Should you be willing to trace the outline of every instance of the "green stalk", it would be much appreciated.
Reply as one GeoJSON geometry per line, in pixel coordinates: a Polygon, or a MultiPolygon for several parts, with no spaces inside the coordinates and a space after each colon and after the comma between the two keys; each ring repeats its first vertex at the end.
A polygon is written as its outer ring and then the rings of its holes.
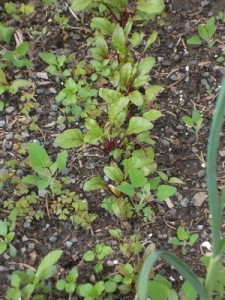
{"type": "Polygon", "coordinates": [[[211,214],[211,221],[212,243],[212,248],[213,252],[209,267],[208,267],[205,285],[207,292],[211,295],[217,278],[218,270],[222,253],[221,252],[221,234],[222,212],[222,207],[218,192],[217,183],[217,159],[219,143],[220,134],[222,127],[224,118],[225,110],[225,79],[223,79],[222,86],[221,90],[219,94],[214,114],[208,143],[207,160],[207,181],[209,201],[209,206],[211,214]]]}

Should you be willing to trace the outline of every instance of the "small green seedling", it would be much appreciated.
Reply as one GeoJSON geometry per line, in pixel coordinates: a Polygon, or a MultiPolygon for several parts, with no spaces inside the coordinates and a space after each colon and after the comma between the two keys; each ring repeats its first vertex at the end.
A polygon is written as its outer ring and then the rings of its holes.
{"type": "Polygon", "coordinates": [[[56,284],[56,288],[60,291],[66,290],[65,291],[71,298],[72,293],[75,291],[76,287],[76,281],[78,277],[78,272],[76,268],[74,268],[70,270],[68,275],[63,279],[58,280],[56,284]]]}
{"type": "Polygon", "coordinates": [[[15,225],[13,225],[8,222],[0,220],[0,255],[4,253],[7,249],[9,246],[9,253],[11,257],[15,257],[17,253],[17,251],[15,247],[11,243],[15,236],[15,234],[14,229],[15,225]]]}
{"type": "Polygon", "coordinates": [[[191,117],[187,116],[183,116],[182,119],[191,132],[194,132],[196,136],[196,143],[198,143],[199,135],[199,131],[202,127],[203,125],[203,121],[204,121],[202,116],[201,115],[199,111],[195,110],[194,110],[191,117]]]}
{"type": "Polygon", "coordinates": [[[190,234],[190,232],[185,230],[182,226],[179,226],[177,230],[177,237],[174,237],[169,240],[169,242],[175,246],[181,247],[182,249],[182,254],[185,255],[187,254],[187,246],[192,246],[197,240],[199,236],[198,234],[190,234]]]}
{"type": "Polygon", "coordinates": [[[54,274],[56,270],[56,264],[60,258],[62,254],[62,250],[54,250],[43,258],[36,272],[35,270],[29,269],[26,271],[14,271],[11,280],[11,285],[12,287],[7,290],[6,296],[6,300],[33,299],[46,299],[46,294],[50,294],[52,287],[47,280],[51,278],[54,274]]]}
{"type": "Polygon", "coordinates": [[[223,63],[225,60],[225,47],[222,47],[222,53],[217,59],[217,61],[223,63]]]}
{"type": "Polygon", "coordinates": [[[113,252],[112,248],[103,243],[100,243],[95,246],[95,250],[88,250],[88,251],[84,253],[83,258],[85,261],[90,262],[96,260],[97,260],[97,263],[94,268],[96,273],[101,273],[103,269],[103,262],[106,256],[111,255],[113,252]]]}
{"type": "Polygon", "coordinates": [[[37,174],[32,175],[28,175],[22,179],[22,182],[35,185],[40,189],[44,190],[49,187],[54,195],[55,191],[56,193],[55,187],[56,189],[57,184],[56,180],[57,172],[62,171],[66,169],[67,153],[65,150],[58,154],[56,161],[53,163],[45,149],[36,143],[29,144],[29,149],[30,163],[33,170],[37,174]]]}
{"type": "Polygon", "coordinates": [[[202,41],[206,41],[208,43],[209,47],[212,47],[214,45],[215,41],[213,41],[213,37],[216,31],[215,18],[216,17],[211,17],[207,22],[205,25],[200,24],[199,26],[198,24],[198,35],[195,35],[188,39],[187,42],[190,45],[201,45],[202,43],[202,41]]]}

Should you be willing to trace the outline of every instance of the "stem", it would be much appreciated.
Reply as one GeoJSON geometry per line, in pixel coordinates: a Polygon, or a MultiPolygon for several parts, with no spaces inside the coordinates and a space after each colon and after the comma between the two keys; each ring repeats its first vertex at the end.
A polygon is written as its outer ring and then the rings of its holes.
{"type": "Polygon", "coordinates": [[[102,1],[95,1],[105,6],[109,11],[112,16],[115,20],[116,22],[120,24],[120,21],[112,10],[110,6],[106,3],[105,3],[102,1]]]}
{"type": "Polygon", "coordinates": [[[208,143],[207,160],[207,181],[209,201],[209,206],[211,214],[212,247],[213,251],[209,266],[207,270],[207,274],[205,282],[205,287],[207,291],[209,296],[211,296],[218,276],[218,272],[222,254],[221,247],[221,234],[222,212],[222,206],[221,202],[219,198],[217,184],[217,177],[216,173],[217,169],[217,156],[219,144],[220,132],[222,128],[224,116],[225,108],[225,79],[223,79],[222,86],[221,90],[218,97],[217,104],[215,109],[208,143]]]}

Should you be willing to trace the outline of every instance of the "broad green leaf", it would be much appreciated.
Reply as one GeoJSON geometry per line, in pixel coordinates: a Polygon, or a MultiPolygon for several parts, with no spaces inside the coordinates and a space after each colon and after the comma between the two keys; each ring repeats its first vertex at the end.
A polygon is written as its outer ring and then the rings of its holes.
{"type": "Polygon", "coordinates": [[[193,245],[198,239],[199,235],[197,234],[193,234],[191,235],[190,236],[190,245],[193,245]]]}
{"type": "Polygon", "coordinates": [[[9,248],[9,253],[11,257],[16,257],[17,253],[17,249],[10,243],[9,248]]]}
{"type": "Polygon", "coordinates": [[[97,36],[95,39],[95,43],[96,47],[90,49],[91,53],[93,58],[99,60],[103,60],[108,59],[108,46],[104,38],[100,36],[97,36]]]}
{"type": "Polygon", "coordinates": [[[58,154],[57,157],[56,161],[58,169],[61,170],[61,171],[66,169],[66,165],[68,154],[66,150],[64,150],[64,151],[58,154]]]}
{"type": "Polygon", "coordinates": [[[19,10],[24,14],[28,16],[29,15],[33,13],[34,11],[34,7],[32,3],[30,3],[26,4],[22,3],[19,10]]]}
{"type": "Polygon", "coordinates": [[[119,53],[124,54],[126,53],[125,38],[124,32],[122,28],[118,25],[117,25],[114,30],[112,37],[112,43],[115,50],[119,53]]]}
{"type": "Polygon", "coordinates": [[[44,148],[38,144],[37,143],[33,143],[29,145],[29,154],[32,168],[36,167],[40,167],[42,168],[47,167],[51,164],[51,160],[48,154],[44,148]]]}
{"type": "Polygon", "coordinates": [[[122,97],[120,100],[110,105],[109,111],[108,114],[110,122],[111,123],[113,124],[114,122],[116,125],[117,119],[119,115],[127,106],[129,102],[129,99],[125,98],[127,97],[122,97]]]}
{"type": "Polygon", "coordinates": [[[7,247],[7,243],[4,241],[0,241],[0,255],[6,251],[7,247]]]}
{"type": "Polygon", "coordinates": [[[4,236],[2,237],[6,236],[8,229],[7,230],[7,225],[5,224],[6,223],[0,220],[0,236],[4,236]]]}
{"type": "Polygon", "coordinates": [[[134,32],[129,40],[132,44],[135,48],[136,47],[140,45],[144,36],[144,34],[142,33],[134,32]]]}
{"type": "Polygon", "coordinates": [[[129,177],[133,188],[136,188],[144,186],[147,182],[147,178],[144,176],[142,171],[134,167],[131,167],[128,172],[129,173],[129,177]]]}
{"type": "Polygon", "coordinates": [[[205,26],[206,31],[207,31],[209,39],[210,37],[211,39],[216,31],[215,21],[215,17],[213,15],[207,22],[205,26]]]}
{"type": "Polygon", "coordinates": [[[112,35],[114,27],[114,25],[108,20],[106,18],[96,17],[97,18],[93,18],[91,22],[91,28],[94,29],[99,29],[100,31],[103,35],[105,34],[112,35]]]}
{"type": "Polygon", "coordinates": [[[91,191],[101,189],[106,189],[107,187],[106,182],[102,179],[99,177],[92,177],[92,178],[88,180],[84,183],[83,190],[87,192],[87,191],[91,191]]]}
{"type": "Polygon", "coordinates": [[[195,110],[192,112],[192,118],[195,123],[197,123],[201,118],[202,120],[202,117],[199,111],[195,110]]]}
{"type": "Polygon", "coordinates": [[[15,31],[13,27],[7,27],[0,23],[0,40],[2,40],[8,44],[9,44],[14,33],[14,31],[15,31]]]}
{"type": "Polygon", "coordinates": [[[104,168],[104,172],[108,178],[112,180],[113,181],[114,181],[119,184],[122,182],[123,178],[123,173],[118,166],[105,166],[104,168]]]}
{"type": "Polygon", "coordinates": [[[193,287],[188,281],[185,281],[181,288],[182,294],[185,300],[196,300],[198,295],[197,296],[197,292],[193,287]]]}
{"type": "Polygon", "coordinates": [[[187,116],[183,116],[182,119],[184,122],[188,127],[191,127],[195,124],[194,123],[192,118],[187,116]]]}
{"type": "Polygon", "coordinates": [[[151,129],[153,128],[153,124],[149,121],[145,119],[142,117],[132,117],[129,122],[128,128],[126,132],[127,135],[140,133],[151,129]]]}
{"type": "Polygon", "coordinates": [[[153,109],[152,109],[148,111],[143,114],[143,117],[148,120],[150,121],[154,121],[161,117],[161,112],[157,110],[153,109]]]}
{"type": "Polygon", "coordinates": [[[13,81],[9,87],[9,92],[13,94],[17,93],[19,88],[26,88],[32,86],[33,84],[32,82],[27,80],[21,79],[17,79],[13,81]]]}
{"type": "Polygon", "coordinates": [[[139,62],[137,70],[141,75],[145,75],[149,73],[153,67],[155,63],[155,61],[154,57],[150,56],[145,58],[144,58],[139,62]]]}
{"type": "Polygon", "coordinates": [[[198,32],[200,37],[205,40],[208,40],[209,38],[208,34],[204,26],[205,25],[200,24],[199,26],[198,24],[198,32]]]}
{"type": "Polygon", "coordinates": [[[95,144],[104,134],[104,133],[95,120],[91,119],[87,119],[85,123],[86,128],[89,130],[87,134],[86,134],[84,138],[84,142],[90,144],[95,144]]]}
{"type": "Polygon", "coordinates": [[[95,253],[91,250],[90,250],[86,252],[85,252],[83,256],[83,259],[86,261],[93,261],[95,257],[95,253]]]}
{"type": "Polygon", "coordinates": [[[179,226],[177,230],[177,236],[180,241],[187,240],[188,240],[188,239],[190,235],[188,231],[184,231],[186,230],[181,226],[179,226]]]}
{"type": "Polygon", "coordinates": [[[117,189],[123,193],[131,197],[133,197],[135,195],[135,191],[132,185],[126,182],[122,182],[118,187],[117,185],[117,189]]]}
{"type": "Polygon", "coordinates": [[[1,100],[0,102],[0,112],[3,111],[4,107],[4,104],[1,100]]]}
{"type": "Polygon", "coordinates": [[[35,275],[34,284],[36,285],[40,279],[40,278],[45,271],[50,267],[57,263],[61,256],[63,252],[62,250],[53,250],[53,251],[46,255],[42,260],[39,266],[35,275]]]}
{"type": "Polygon", "coordinates": [[[115,90],[113,90],[105,88],[101,88],[99,92],[99,96],[103,99],[104,99],[106,103],[111,104],[117,101],[124,96],[123,95],[123,94],[115,90]]]}
{"type": "Polygon", "coordinates": [[[149,278],[149,275],[154,264],[160,257],[162,257],[181,274],[185,279],[189,281],[199,294],[202,299],[207,299],[208,297],[207,293],[205,289],[202,285],[195,273],[182,261],[174,255],[167,251],[162,250],[160,251],[156,251],[147,257],[147,258],[144,263],[141,271],[139,277],[137,291],[138,289],[139,300],[145,300],[147,295],[147,286],[149,278]]]}
{"type": "Polygon", "coordinates": [[[134,105],[139,106],[143,105],[143,100],[144,102],[142,94],[137,90],[135,90],[130,93],[129,94],[127,97],[134,105]]]}
{"type": "Polygon", "coordinates": [[[150,86],[150,87],[146,89],[145,94],[147,103],[150,103],[155,100],[156,96],[162,91],[163,87],[164,86],[157,85],[154,85],[150,86]]]}
{"type": "Polygon", "coordinates": [[[183,183],[185,182],[180,179],[176,177],[171,177],[168,182],[172,184],[185,184],[183,183]]]}
{"type": "Polygon", "coordinates": [[[137,9],[145,13],[152,15],[160,14],[164,9],[164,4],[163,0],[139,0],[138,2],[137,9]]]}
{"type": "Polygon", "coordinates": [[[9,85],[9,84],[6,77],[5,73],[0,67],[0,84],[7,85],[5,86],[9,85]]]}
{"type": "Polygon", "coordinates": [[[72,2],[71,6],[74,11],[80,11],[86,8],[92,1],[90,0],[72,0],[72,2]]]}
{"type": "Polygon", "coordinates": [[[152,34],[150,36],[147,41],[142,55],[145,53],[150,46],[150,45],[154,43],[158,35],[158,32],[154,30],[153,30],[152,34]]]}
{"type": "Polygon", "coordinates": [[[170,298],[171,294],[173,295],[175,291],[169,288],[164,284],[156,281],[149,281],[148,283],[147,292],[147,296],[151,298],[151,300],[162,300],[169,299],[178,300],[178,297],[176,296],[172,298],[170,298]]]}
{"type": "Polygon", "coordinates": [[[84,144],[84,138],[82,132],[78,129],[70,129],[65,131],[64,132],[56,137],[55,142],[59,147],[64,148],[69,148],[78,147],[84,144]]]}
{"type": "Polygon", "coordinates": [[[53,65],[57,66],[58,65],[57,58],[55,54],[50,52],[41,52],[37,55],[39,55],[41,59],[49,65],[53,65]]]}
{"type": "Polygon", "coordinates": [[[23,43],[16,47],[16,48],[15,52],[17,56],[22,56],[26,55],[29,49],[29,43],[27,42],[23,42],[23,43]]]}
{"type": "Polygon", "coordinates": [[[129,171],[130,168],[134,167],[139,168],[141,165],[140,159],[136,157],[133,157],[123,160],[122,165],[124,165],[124,179],[126,179],[128,175],[129,171]]]}
{"type": "Polygon", "coordinates": [[[163,201],[165,200],[176,193],[177,189],[175,187],[167,185],[160,185],[157,190],[157,198],[159,201],[163,201]]]}
{"type": "Polygon", "coordinates": [[[201,45],[202,44],[202,40],[196,35],[193,36],[187,40],[187,44],[192,45],[201,45]]]}
{"type": "Polygon", "coordinates": [[[36,175],[29,175],[25,176],[22,180],[22,182],[29,184],[36,185],[39,179],[40,178],[36,175]]]}
{"type": "Polygon", "coordinates": [[[129,63],[127,63],[123,65],[122,66],[120,70],[120,79],[119,84],[121,89],[126,90],[127,90],[129,81],[130,81],[132,73],[132,64],[128,62],[129,63]]]}

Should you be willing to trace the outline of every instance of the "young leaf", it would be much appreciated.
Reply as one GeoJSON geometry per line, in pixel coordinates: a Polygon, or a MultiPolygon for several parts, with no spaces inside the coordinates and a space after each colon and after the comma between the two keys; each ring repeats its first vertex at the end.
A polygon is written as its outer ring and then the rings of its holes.
{"type": "Polygon", "coordinates": [[[111,104],[117,101],[124,96],[123,95],[123,94],[115,90],[105,89],[107,88],[101,88],[99,92],[99,96],[103,99],[104,99],[106,103],[111,104]]]}
{"type": "Polygon", "coordinates": [[[129,177],[133,188],[136,188],[144,186],[147,182],[147,178],[143,175],[142,171],[134,167],[131,167],[129,170],[129,177]]]}
{"type": "Polygon", "coordinates": [[[209,37],[207,31],[203,25],[201,24],[199,25],[198,26],[198,30],[199,36],[203,39],[207,41],[209,40],[209,37]]]}
{"type": "Polygon", "coordinates": [[[55,54],[50,52],[41,52],[37,55],[39,55],[41,59],[49,65],[53,65],[57,66],[58,65],[57,58],[55,54]]]}
{"type": "Polygon", "coordinates": [[[126,53],[125,38],[124,32],[122,28],[118,25],[117,25],[114,30],[112,37],[112,43],[114,48],[117,52],[122,54],[126,53]]]}
{"type": "Polygon", "coordinates": [[[7,230],[7,225],[5,224],[6,223],[0,220],[0,236],[4,237],[5,236],[6,236],[8,229],[7,230]]]}
{"type": "Polygon", "coordinates": [[[144,58],[139,62],[137,70],[138,70],[139,74],[144,75],[148,74],[151,70],[153,67],[155,63],[155,61],[154,57],[150,56],[145,58],[144,58]]]}
{"type": "Polygon", "coordinates": [[[14,28],[12,27],[7,27],[1,24],[0,25],[0,40],[2,40],[8,44],[10,43],[12,36],[14,33],[14,28]]]}
{"type": "Polygon", "coordinates": [[[196,35],[193,36],[187,40],[187,44],[192,45],[201,45],[202,43],[201,39],[196,35]]]}
{"type": "Polygon", "coordinates": [[[36,175],[29,175],[25,176],[22,180],[22,182],[29,184],[36,185],[39,179],[40,178],[36,175]]]}
{"type": "Polygon", "coordinates": [[[78,129],[70,129],[65,131],[64,132],[56,137],[55,142],[59,147],[65,148],[69,148],[78,147],[84,144],[84,138],[82,132],[78,129]]]}
{"type": "Polygon", "coordinates": [[[193,245],[197,240],[199,236],[198,234],[193,234],[191,235],[190,236],[190,245],[193,245]]]}
{"type": "Polygon", "coordinates": [[[91,53],[93,58],[97,60],[103,60],[108,59],[108,46],[104,38],[100,36],[97,36],[95,39],[95,43],[96,47],[90,49],[91,53]]]}
{"type": "Polygon", "coordinates": [[[114,181],[119,184],[122,182],[123,178],[123,173],[120,169],[119,167],[115,166],[105,166],[104,168],[104,172],[108,178],[112,180],[113,181],[114,181]]]}
{"type": "Polygon", "coordinates": [[[153,128],[153,124],[149,121],[145,119],[142,117],[132,117],[129,122],[129,124],[126,133],[127,135],[141,133],[141,132],[149,130],[153,128]]]}
{"type": "Polygon", "coordinates": [[[61,171],[66,169],[66,165],[68,154],[66,150],[64,150],[64,151],[58,154],[57,157],[56,161],[58,169],[61,171]]]}
{"type": "Polygon", "coordinates": [[[132,68],[133,70],[131,63],[129,63],[129,62],[125,64],[121,67],[120,72],[120,79],[119,84],[121,89],[123,90],[127,90],[127,87],[129,82],[131,78],[132,72],[132,68]]]}
{"type": "Polygon", "coordinates": [[[195,124],[194,123],[192,118],[187,116],[183,116],[182,119],[184,122],[188,127],[191,127],[195,124]]]}
{"type": "Polygon", "coordinates": [[[7,247],[7,243],[4,241],[0,241],[0,255],[6,251],[7,247]]]}
{"type": "Polygon", "coordinates": [[[208,37],[211,39],[216,31],[215,21],[215,17],[212,16],[207,22],[205,26],[205,28],[208,34],[208,37]]]}
{"type": "Polygon", "coordinates": [[[148,120],[150,121],[154,121],[158,119],[161,115],[161,112],[157,110],[153,109],[152,109],[148,111],[143,114],[143,117],[148,120]]]}
{"type": "Polygon", "coordinates": [[[141,93],[137,90],[135,90],[130,93],[129,94],[127,97],[131,102],[137,106],[139,106],[143,105],[143,97],[141,93]]]}
{"type": "Polygon", "coordinates": [[[30,87],[33,83],[30,81],[22,79],[16,79],[16,81],[15,79],[9,87],[9,92],[13,94],[16,94],[17,93],[19,88],[25,88],[30,87]]]}
{"type": "Polygon", "coordinates": [[[91,191],[99,189],[106,189],[107,187],[107,186],[104,180],[103,180],[99,177],[92,177],[92,178],[85,182],[83,188],[83,190],[87,192],[87,191],[91,191]]]}
{"type": "Polygon", "coordinates": [[[7,85],[5,86],[9,85],[9,84],[6,77],[5,73],[0,67],[0,84],[7,85]]]}
{"type": "Polygon", "coordinates": [[[26,55],[29,50],[29,43],[27,42],[23,42],[23,43],[16,47],[15,54],[16,52],[16,56],[22,56],[26,55]]]}
{"type": "Polygon", "coordinates": [[[89,262],[94,260],[95,256],[95,253],[91,250],[88,251],[84,253],[83,258],[84,260],[89,262]]]}
{"type": "Polygon", "coordinates": [[[158,35],[158,32],[154,30],[150,36],[147,41],[143,52],[142,55],[145,53],[150,46],[150,45],[154,43],[158,35]]]}
{"type": "Polygon", "coordinates": [[[47,167],[51,164],[51,160],[48,154],[45,149],[38,144],[37,143],[33,143],[29,145],[29,152],[31,164],[32,168],[36,167],[40,167],[43,168],[47,167]]]}
{"type": "Polygon", "coordinates": [[[167,185],[160,185],[157,190],[157,198],[159,201],[163,201],[165,200],[176,193],[177,189],[175,187],[167,185]]]}
{"type": "Polygon", "coordinates": [[[92,1],[93,0],[72,0],[72,4],[71,6],[74,11],[80,11],[85,9],[92,1]]]}
{"type": "Polygon", "coordinates": [[[91,22],[91,28],[95,29],[99,29],[100,31],[103,35],[105,34],[112,35],[114,27],[112,23],[108,20],[106,18],[96,17],[97,18],[93,18],[91,22]]]}
{"type": "Polygon", "coordinates": [[[181,226],[179,226],[177,230],[177,236],[180,241],[187,240],[188,240],[188,239],[190,235],[188,231],[184,231],[186,230],[181,226]]]}
{"type": "Polygon", "coordinates": [[[152,15],[160,14],[164,9],[164,4],[163,0],[147,0],[149,1],[143,0],[139,0],[138,2],[137,9],[145,13],[152,15]]]}
{"type": "Polygon", "coordinates": [[[118,101],[114,103],[110,106],[108,114],[109,118],[111,124],[116,124],[118,120],[119,115],[125,108],[128,104],[129,103],[129,99],[125,97],[123,97],[118,101]]]}
{"type": "Polygon", "coordinates": [[[133,197],[135,195],[135,191],[132,185],[126,182],[122,182],[118,187],[117,185],[117,189],[123,193],[131,197],[133,197]]]}
{"type": "Polygon", "coordinates": [[[46,255],[42,260],[39,266],[35,275],[34,284],[36,285],[38,282],[41,276],[47,269],[55,264],[59,260],[61,256],[63,251],[61,250],[53,250],[53,251],[46,255]]]}

